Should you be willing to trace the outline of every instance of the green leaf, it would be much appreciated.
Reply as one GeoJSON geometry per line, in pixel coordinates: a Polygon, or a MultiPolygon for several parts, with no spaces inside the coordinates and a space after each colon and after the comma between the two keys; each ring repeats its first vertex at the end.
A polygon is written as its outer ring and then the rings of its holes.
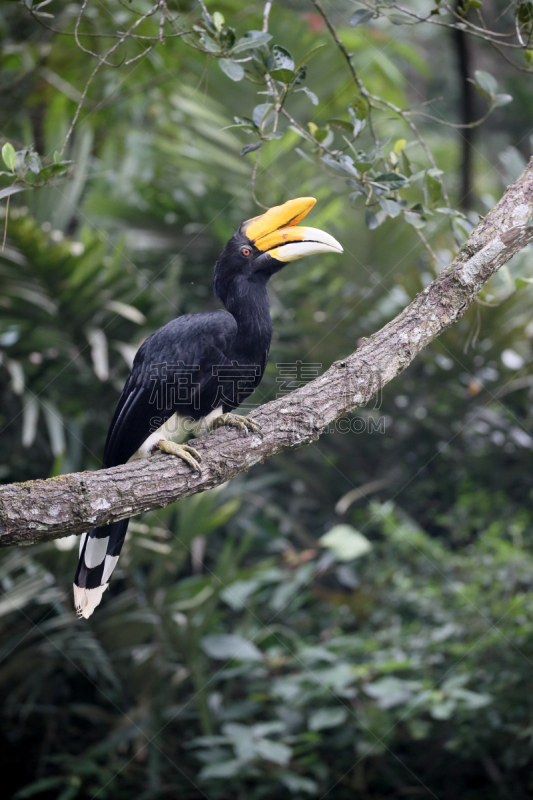
{"type": "Polygon", "coordinates": [[[379,197],[379,202],[381,207],[386,214],[392,218],[397,217],[401,212],[401,207],[398,202],[393,199],[383,197],[379,197]]]}
{"type": "Polygon", "coordinates": [[[219,59],[218,63],[223,72],[233,81],[237,82],[243,79],[245,74],[244,69],[241,65],[235,62],[228,59],[219,59]]]}
{"type": "Polygon", "coordinates": [[[327,45],[325,44],[319,44],[307,52],[299,61],[296,66],[297,70],[304,65],[308,64],[311,59],[321,50],[327,45]]]}
{"type": "Polygon", "coordinates": [[[222,600],[235,610],[242,610],[247,604],[253,593],[262,585],[260,580],[255,578],[248,580],[237,580],[221,591],[220,596],[222,600]]]}
{"type": "Polygon", "coordinates": [[[215,53],[219,53],[221,49],[219,44],[213,38],[209,36],[204,32],[200,37],[200,42],[204,49],[210,52],[215,53]]]}
{"type": "Polygon", "coordinates": [[[26,190],[30,187],[17,185],[15,186],[7,187],[3,189],[0,189],[0,200],[13,194],[26,190]]]}
{"type": "Polygon", "coordinates": [[[244,145],[241,150],[241,156],[251,152],[253,152],[261,148],[262,142],[260,141],[256,141],[258,142],[252,142],[244,145]]]}
{"type": "Polygon", "coordinates": [[[366,195],[365,189],[358,183],[354,180],[353,179],[349,179],[348,181],[347,179],[347,185],[354,190],[355,193],[359,195],[366,195]]]}
{"type": "Polygon", "coordinates": [[[465,214],[460,211],[446,207],[440,207],[433,209],[435,212],[451,216],[461,217],[462,219],[466,219],[465,214]]]}
{"type": "Polygon", "coordinates": [[[409,178],[412,174],[412,170],[410,162],[404,150],[401,150],[401,158],[403,171],[409,178]]]}
{"type": "Polygon", "coordinates": [[[373,179],[373,182],[381,184],[389,185],[394,188],[398,188],[402,186],[408,182],[408,179],[403,175],[399,173],[391,172],[378,175],[377,177],[373,179]]]}
{"type": "Polygon", "coordinates": [[[505,106],[513,101],[513,96],[509,94],[497,94],[494,99],[494,107],[500,107],[505,106]]]}
{"type": "Polygon", "coordinates": [[[360,132],[363,128],[364,124],[364,120],[357,116],[357,112],[354,108],[350,106],[348,110],[352,126],[354,136],[357,137],[360,132]]]}
{"type": "Polygon", "coordinates": [[[240,636],[235,634],[213,634],[202,637],[201,644],[202,649],[206,655],[213,659],[226,661],[232,659],[244,661],[257,661],[263,659],[263,655],[256,645],[240,636]]]}
{"type": "Polygon", "coordinates": [[[302,158],[308,162],[314,165],[315,163],[313,159],[300,148],[296,147],[295,152],[302,158]]]}
{"type": "Polygon", "coordinates": [[[479,70],[474,71],[475,82],[481,89],[487,95],[493,99],[496,95],[498,84],[496,80],[490,73],[479,70]]]}
{"type": "Polygon", "coordinates": [[[271,103],[264,103],[256,106],[253,111],[252,116],[254,125],[255,124],[259,130],[266,124],[269,114],[273,107],[271,103]]]}
{"type": "Polygon", "coordinates": [[[309,730],[316,731],[336,727],[342,724],[347,719],[348,713],[346,708],[340,707],[335,708],[325,708],[314,711],[309,718],[309,730]]]}
{"type": "Polygon", "coordinates": [[[108,310],[125,318],[139,325],[146,323],[146,318],[142,312],[134,306],[117,300],[107,300],[104,307],[108,310]]]}
{"type": "Polygon", "coordinates": [[[414,227],[418,229],[423,228],[426,223],[424,218],[420,214],[410,211],[404,212],[404,217],[407,222],[414,227]]]}
{"type": "Polygon", "coordinates": [[[353,128],[352,124],[347,121],[341,119],[333,118],[327,120],[327,123],[343,129],[349,131],[351,134],[353,128]]]}
{"type": "Polygon", "coordinates": [[[14,147],[7,141],[2,148],[2,157],[4,162],[9,169],[13,172],[15,168],[16,160],[16,153],[14,147]]]}
{"type": "Polygon", "coordinates": [[[288,764],[292,756],[292,748],[280,742],[275,742],[266,738],[264,738],[254,742],[254,750],[257,755],[265,760],[284,766],[288,764]]]}
{"type": "Polygon", "coordinates": [[[227,28],[229,27],[223,29],[220,33],[220,40],[222,45],[224,49],[230,50],[234,46],[236,38],[235,31],[233,28],[227,28]]]}
{"type": "Polygon", "coordinates": [[[365,693],[377,701],[378,708],[386,709],[405,704],[410,701],[414,693],[422,688],[419,681],[404,680],[393,676],[388,676],[367,684],[364,688],[365,693]]]}
{"type": "Polygon", "coordinates": [[[378,215],[369,209],[367,208],[365,212],[365,222],[369,230],[373,230],[380,226],[380,221],[378,215]]]}
{"type": "Polygon", "coordinates": [[[366,9],[359,9],[353,13],[350,19],[350,27],[355,27],[367,23],[373,16],[374,11],[366,9]]]}
{"type": "Polygon", "coordinates": [[[59,776],[49,776],[51,777],[42,778],[32,783],[21,789],[13,795],[13,800],[21,800],[34,796],[50,789],[64,785],[65,781],[65,777],[59,776]]]}
{"type": "Polygon", "coordinates": [[[255,133],[259,133],[259,128],[255,124],[251,118],[245,117],[241,118],[236,116],[234,117],[235,125],[226,126],[223,130],[236,127],[245,129],[248,132],[255,133]]]}
{"type": "Polygon", "coordinates": [[[314,131],[313,135],[316,140],[321,143],[325,140],[328,134],[328,130],[326,129],[322,129],[318,128],[314,131]]]}
{"type": "Polygon", "coordinates": [[[272,78],[286,84],[292,81],[295,77],[295,72],[289,69],[275,69],[268,71],[272,78]]]}
{"type": "Polygon", "coordinates": [[[72,162],[61,162],[52,164],[41,169],[38,176],[39,176],[40,181],[44,181],[48,180],[51,176],[64,174],[68,170],[68,165],[72,162]]]}
{"type": "Polygon", "coordinates": [[[456,706],[456,702],[452,699],[448,699],[440,703],[433,705],[430,710],[430,714],[434,719],[442,721],[450,719],[454,711],[456,706]]]}
{"type": "Polygon", "coordinates": [[[36,175],[41,171],[42,167],[42,163],[40,158],[37,153],[29,153],[28,157],[26,162],[29,169],[36,175]]]}
{"type": "Polygon", "coordinates": [[[272,49],[272,52],[267,61],[267,68],[272,77],[276,76],[272,73],[284,71],[294,74],[295,64],[290,52],[284,48],[276,44],[272,49]]]}
{"type": "Polygon", "coordinates": [[[441,184],[437,178],[427,173],[426,176],[426,183],[428,199],[430,206],[434,206],[442,200],[442,188],[441,184]]]}
{"type": "Polygon", "coordinates": [[[250,49],[254,49],[262,46],[268,43],[273,38],[270,34],[259,31],[251,30],[238,40],[232,49],[231,53],[234,55],[250,49]]]}
{"type": "Polygon", "coordinates": [[[533,26],[533,3],[529,2],[525,2],[520,4],[517,14],[518,21],[523,25],[528,25],[533,26]]]}
{"type": "Polygon", "coordinates": [[[237,775],[243,766],[243,762],[239,759],[233,759],[222,763],[210,764],[201,770],[198,777],[202,780],[212,780],[226,778],[231,778],[237,775]]]}
{"type": "Polygon", "coordinates": [[[317,794],[319,790],[317,783],[309,778],[294,774],[295,773],[284,773],[279,775],[279,779],[282,784],[288,788],[293,795],[298,795],[301,791],[311,795],[317,794]]]}
{"type": "Polygon", "coordinates": [[[406,139],[398,139],[395,143],[393,149],[395,154],[398,155],[401,153],[405,146],[407,142],[406,139]]]}
{"type": "Polygon", "coordinates": [[[319,104],[319,100],[316,94],[314,94],[311,90],[306,87],[303,87],[300,89],[295,90],[298,92],[304,92],[311,101],[313,105],[317,106],[319,104]]]}
{"type": "Polygon", "coordinates": [[[268,141],[276,139],[280,139],[284,136],[284,132],[279,131],[275,132],[268,133],[262,136],[263,141],[268,141]]]}
{"type": "Polygon", "coordinates": [[[334,169],[345,174],[358,178],[359,174],[353,165],[352,159],[347,156],[341,156],[339,160],[327,154],[322,157],[322,161],[329,166],[334,169]]]}
{"type": "Polygon", "coordinates": [[[224,16],[219,12],[217,11],[213,13],[212,18],[213,23],[217,31],[221,31],[223,27],[225,21],[224,16]]]}
{"type": "Polygon", "coordinates": [[[387,16],[388,21],[395,25],[405,25],[409,23],[409,18],[407,15],[403,16],[399,14],[392,14],[387,16]]]}
{"type": "Polygon", "coordinates": [[[320,545],[332,551],[339,561],[349,561],[358,558],[371,550],[372,546],[368,539],[361,533],[351,526],[343,524],[335,526],[318,540],[320,545]]]}
{"type": "Polygon", "coordinates": [[[366,98],[359,96],[352,103],[350,107],[353,111],[357,119],[361,120],[365,119],[368,115],[369,111],[369,104],[366,98]]]}
{"type": "Polygon", "coordinates": [[[525,288],[533,283],[533,279],[527,279],[522,277],[518,277],[516,278],[515,279],[515,288],[518,290],[525,288]]]}
{"type": "Polygon", "coordinates": [[[295,70],[294,86],[299,86],[306,81],[307,73],[307,67],[303,66],[295,70]]]}
{"type": "Polygon", "coordinates": [[[373,163],[369,161],[365,161],[364,159],[359,160],[355,159],[355,165],[357,169],[360,173],[364,173],[371,169],[373,165],[373,163]]]}
{"type": "Polygon", "coordinates": [[[462,688],[457,688],[451,692],[452,697],[457,700],[460,700],[467,709],[476,710],[486,706],[492,702],[492,698],[489,694],[474,692],[470,690],[462,688]]]}

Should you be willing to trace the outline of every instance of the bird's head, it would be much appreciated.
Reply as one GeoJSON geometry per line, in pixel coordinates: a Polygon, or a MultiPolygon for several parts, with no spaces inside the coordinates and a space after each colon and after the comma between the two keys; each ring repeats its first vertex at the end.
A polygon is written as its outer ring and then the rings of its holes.
{"type": "Polygon", "coordinates": [[[316,203],[315,197],[305,197],[287,201],[281,205],[270,208],[263,214],[243,222],[237,232],[228,242],[215,267],[214,288],[217,297],[225,303],[229,291],[246,291],[246,285],[266,283],[270,277],[288,263],[308,255],[320,253],[343,253],[343,248],[333,236],[319,229],[298,225],[316,203]]]}

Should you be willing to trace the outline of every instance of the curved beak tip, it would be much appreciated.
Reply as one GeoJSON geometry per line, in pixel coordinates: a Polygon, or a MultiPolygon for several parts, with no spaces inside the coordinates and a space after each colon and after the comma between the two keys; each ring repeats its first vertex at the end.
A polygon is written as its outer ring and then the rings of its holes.
{"type": "Polygon", "coordinates": [[[320,253],[343,253],[343,249],[339,242],[331,235],[318,229],[309,227],[299,227],[298,223],[306,216],[316,203],[316,199],[312,197],[303,197],[287,201],[281,205],[270,208],[264,214],[244,222],[241,227],[241,233],[245,234],[258,250],[269,253],[271,257],[284,262],[295,260],[304,256],[320,253]]]}

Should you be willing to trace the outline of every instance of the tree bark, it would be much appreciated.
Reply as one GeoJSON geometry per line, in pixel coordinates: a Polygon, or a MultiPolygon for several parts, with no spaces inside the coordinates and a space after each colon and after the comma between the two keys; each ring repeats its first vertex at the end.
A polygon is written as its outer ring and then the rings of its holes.
{"type": "Polygon", "coordinates": [[[491,275],[533,239],[533,158],[519,179],[509,187],[500,201],[477,226],[453,262],[391,322],[364,342],[358,350],[344,360],[335,362],[322,376],[287,396],[262,406],[250,415],[261,427],[263,435],[237,433],[232,429],[220,429],[194,442],[202,458],[202,476],[193,473],[188,466],[174,456],[160,455],[104,470],[80,473],[0,487],[0,546],[33,543],[81,533],[93,527],[165,506],[179,498],[215,487],[281,451],[312,443],[336,419],[369,401],[373,395],[407,367],[421,350],[462,316],[491,275]]]}

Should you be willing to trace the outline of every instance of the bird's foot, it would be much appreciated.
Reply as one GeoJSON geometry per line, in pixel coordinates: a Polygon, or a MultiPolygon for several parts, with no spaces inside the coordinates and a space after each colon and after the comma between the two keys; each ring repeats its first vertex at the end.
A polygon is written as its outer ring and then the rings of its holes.
{"type": "Polygon", "coordinates": [[[262,436],[260,426],[249,417],[236,415],[231,413],[224,413],[215,418],[209,425],[209,430],[211,431],[223,426],[235,427],[247,433],[256,433],[262,436]]]}
{"type": "Polygon", "coordinates": [[[200,475],[202,474],[201,469],[198,462],[201,461],[200,455],[196,449],[188,445],[178,444],[169,440],[160,440],[157,445],[157,447],[161,452],[174,455],[182,459],[200,475]]]}

